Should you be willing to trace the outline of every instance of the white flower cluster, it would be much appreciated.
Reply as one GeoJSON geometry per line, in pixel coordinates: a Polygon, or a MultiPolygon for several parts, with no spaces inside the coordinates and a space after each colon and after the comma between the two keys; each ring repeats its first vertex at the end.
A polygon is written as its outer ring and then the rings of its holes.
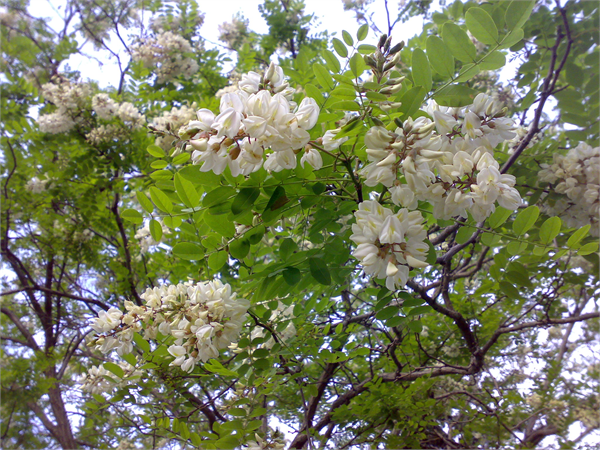
{"type": "Polygon", "coordinates": [[[108,371],[102,366],[92,366],[86,374],[82,374],[78,382],[81,386],[82,390],[98,395],[107,392],[111,392],[115,387],[125,385],[125,380],[132,381],[141,378],[142,372],[136,369],[128,363],[124,361],[119,363],[120,366],[124,373],[123,378],[120,378],[113,373],[108,371]],[[108,377],[114,379],[117,383],[112,382],[108,377]]]}
{"type": "Polygon", "coordinates": [[[577,147],[570,149],[566,155],[553,154],[553,165],[542,164],[542,169],[539,174],[539,180],[543,182],[556,183],[554,191],[559,194],[564,194],[554,204],[544,203],[544,211],[549,215],[561,217],[568,227],[581,227],[591,223],[590,235],[599,236],[600,192],[600,147],[593,148],[585,143],[580,143],[577,147]]]}
{"type": "Polygon", "coordinates": [[[426,231],[422,223],[423,217],[419,211],[413,211],[403,208],[396,213],[375,201],[365,201],[359,204],[359,210],[355,212],[356,223],[352,225],[353,234],[349,237],[358,245],[352,255],[361,262],[365,272],[381,279],[386,279],[386,286],[390,291],[404,286],[408,280],[410,267],[423,268],[429,265],[426,261],[429,246],[424,241],[426,237],[426,231]]]}
{"type": "Polygon", "coordinates": [[[42,94],[45,99],[57,106],[57,110],[52,113],[38,116],[38,123],[41,131],[45,133],[56,134],[67,132],[71,130],[81,118],[78,112],[86,107],[91,91],[90,86],[86,84],[72,83],[66,79],[56,77],[53,82],[42,85],[42,94]]]}
{"type": "Polygon", "coordinates": [[[228,165],[233,175],[247,175],[262,168],[265,155],[264,168],[274,172],[297,167],[296,152],[304,147],[301,165],[307,162],[317,169],[322,168],[322,157],[316,149],[306,145],[310,139],[308,131],[315,125],[320,111],[314,99],[307,97],[298,106],[290,100],[294,90],[285,83],[282,68],[272,63],[264,75],[253,72],[243,75],[238,84],[238,90],[222,95],[220,103],[220,114],[216,115],[208,109],[200,109],[197,113],[197,120],[191,122],[179,132],[182,139],[190,139],[188,149],[193,150],[192,161],[197,164],[203,163],[201,170],[221,174],[228,165]],[[266,154],[265,150],[270,148],[272,153],[266,154]]]}
{"type": "Polygon", "coordinates": [[[170,365],[179,366],[185,371],[191,372],[197,362],[218,357],[220,350],[227,348],[238,340],[250,303],[247,299],[237,299],[229,284],[224,284],[218,280],[195,284],[189,283],[150,288],[140,297],[147,302],[142,306],[138,306],[129,301],[125,303],[126,315],[114,308],[99,313],[99,317],[94,320],[91,326],[99,335],[91,344],[105,353],[115,348],[120,355],[131,352],[133,347],[132,342],[134,333],[142,330],[142,323],[145,324],[144,339],[154,339],[160,333],[175,338],[174,344],[169,347],[168,352],[175,358],[170,365]]]}
{"type": "Polygon", "coordinates": [[[412,209],[417,208],[417,201],[426,201],[432,204],[434,218],[447,219],[456,216],[467,217],[467,211],[478,221],[484,220],[494,211],[496,202],[506,209],[515,210],[522,202],[520,195],[514,187],[515,176],[500,173],[498,162],[494,159],[493,150],[498,144],[514,137],[512,121],[504,117],[504,111],[487,95],[479,94],[472,105],[462,108],[441,107],[434,103],[427,108],[433,120],[423,117],[413,120],[409,119],[392,133],[381,126],[370,128],[365,137],[369,163],[362,171],[367,186],[375,186],[380,183],[389,188],[394,203],[412,209]]]}
{"type": "MultiPolygon", "coordinates": [[[[294,305],[287,306],[279,301],[278,307],[272,313],[269,319],[269,324],[276,326],[280,323],[288,321],[289,322],[285,329],[279,333],[277,333],[277,339],[280,340],[287,341],[296,335],[296,329],[292,321],[290,320],[294,318],[293,311],[294,305]]],[[[261,327],[256,327],[251,333],[251,339],[261,338],[265,336],[265,329],[261,327]]],[[[275,338],[273,336],[260,346],[264,348],[271,349],[276,342],[275,338]]]]}
{"type": "MultiPolygon", "coordinates": [[[[141,253],[147,253],[151,246],[154,246],[159,244],[152,238],[149,226],[149,221],[144,226],[138,229],[134,237],[134,238],[139,240],[140,250],[141,248],[141,253]]],[[[161,224],[163,235],[170,233],[170,230],[163,223],[159,221],[160,225],[161,224]]]]}
{"type": "MultiPolygon", "coordinates": [[[[169,111],[165,111],[159,116],[154,118],[151,123],[151,128],[154,128],[158,130],[178,130],[187,123],[196,118],[196,103],[193,103],[190,108],[185,104],[178,108],[174,107],[169,111]]],[[[168,134],[165,134],[157,137],[154,143],[165,150],[170,150],[176,140],[176,138],[168,134]]]]}
{"type": "Polygon", "coordinates": [[[42,192],[48,189],[48,184],[52,181],[46,174],[46,179],[39,179],[36,177],[34,177],[27,182],[25,188],[32,193],[37,194],[42,192]]]}
{"type": "Polygon", "coordinates": [[[193,49],[189,41],[183,37],[170,31],[162,31],[154,38],[149,39],[136,47],[133,51],[132,56],[133,60],[142,62],[144,66],[154,71],[157,76],[158,83],[164,83],[172,80],[178,77],[191,78],[199,69],[198,63],[186,54],[193,53],[193,49]]]}
{"type": "Polygon", "coordinates": [[[145,118],[134,105],[128,102],[118,103],[109,97],[108,94],[102,93],[95,95],[92,99],[92,108],[99,118],[107,121],[117,117],[126,125],[134,129],[142,127],[145,125],[145,118]]]}

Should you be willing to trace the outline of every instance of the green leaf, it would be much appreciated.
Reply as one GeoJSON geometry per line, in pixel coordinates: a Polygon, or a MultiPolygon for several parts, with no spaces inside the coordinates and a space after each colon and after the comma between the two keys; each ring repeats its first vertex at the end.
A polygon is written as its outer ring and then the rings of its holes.
{"type": "Polygon", "coordinates": [[[506,276],[509,280],[518,285],[521,286],[531,287],[533,285],[532,284],[528,277],[525,273],[518,271],[511,271],[507,272],[506,276]]]}
{"type": "Polygon", "coordinates": [[[332,38],[332,42],[334,49],[338,54],[340,56],[345,59],[348,55],[348,52],[346,47],[343,42],[336,38],[332,38]]]}
{"type": "Polygon", "coordinates": [[[352,72],[355,77],[360,77],[367,67],[366,64],[360,54],[356,53],[350,58],[349,64],[352,72]]]}
{"type": "Polygon", "coordinates": [[[412,70],[413,80],[415,85],[419,85],[424,87],[426,92],[430,92],[432,85],[432,77],[430,65],[429,61],[424,51],[417,47],[413,52],[412,59],[412,70]]]}
{"type": "Polygon", "coordinates": [[[248,239],[235,239],[229,246],[229,251],[231,256],[239,260],[241,260],[247,256],[249,252],[250,248],[250,244],[248,239]]]}
{"type": "Polygon", "coordinates": [[[316,101],[321,105],[325,104],[325,99],[321,92],[319,88],[312,84],[308,83],[304,86],[304,88],[308,96],[312,98],[316,101]]]}
{"type": "Polygon", "coordinates": [[[575,231],[567,241],[567,246],[570,248],[575,248],[579,243],[588,233],[591,227],[591,225],[589,224],[575,231]]]}
{"type": "Polygon", "coordinates": [[[148,153],[152,156],[159,158],[166,156],[166,154],[164,150],[160,147],[154,144],[150,144],[146,149],[148,153]]]}
{"type": "Polygon", "coordinates": [[[218,251],[218,252],[211,254],[208,259],[208,264],[211,269],[215,271],[216,271],[222,268],[225,263],[226,263],[228,258],[228,254],[224,251],[218,251]]]}
{"type": "Polygon", "coordinates": [[[151,235],[153,240],[158,243],[161,239],[163,234],[163,230],[161,225],[157,220],[153,219],[151,219],[149,223],[149,227],[151,235]]]}
{"type": "Polygon", "coordinates": [[[148,353],[150,352],[150,345],[147,340],[141,337],[138,333],[134,333],[133,339],[136,344],[143,352],[148,353]]]}
{"type": "Polygon", "coordinates": [[[194,186],[191,182],[187,180],[177,173],[174,178],[174,183],[176,191],[179,197],[184,204],[190,208],[194,208],[198,206],[200,201],[200,197],[197,192],[194,186]]]}
{"type": "Polygon", "coordinates": [[[151,213],[154,211],[154,206],[148,197],[142,192],[138,191],[137,193],[136,191],[136,197],[138,201],[142,207],[146,212],[151,213]]]}
{"type": "Polygon", "coordinates": [[[354,42],[352,36],[345,30],[342,31],[342,36],[344,41],[347,45],[348,46],[352,47],[354,44],[354,42]]]}
{"type": "Polygon", "coordinates": [[[513,30],[504,37],[501,42],[499,46],[500,49],[504,49],[509,48],[516,44],[522,40],[524,36],[524,31],[520,28],[516,28],[518,29],[513,30]]]}
{"type": "Polygon", "coordinates": [[[431,35],[427,38],[426,47],[428,58],[433,70],[445,78],[452,78],[455,72],[454,65],[454,59],[449,49],[443,41],[439,37],[431,35]]]}
{"type": "Polygon", "coordinates": [[[455,58],[463,62],[475,62],[477,52],[475,47],[468,36],[466,32],[457,25],[451,22],[446,22],[442,27],[442,38],[444,42],[450,50],[455,58]]]}
{"type": "Polygon", "coordinates": [[[516,218],[513,224],[513,231],[519,236],[525,234],[535,223],[539,215],[539,209],[536,205],[532,205],[527,208],[519,213],[516,218]]]}
{"type": "Polygon", "coordinates": [[[481,71],[480,66],[476,64],[465,64],[460,71],[460,76],[455,79],[456,82],[461,83],[465,82],[469,80],[475,76],[481,71]]]}
{"type": "Polygon", "coordinates": [[[520,293],[518,289],[512,284],[506,281],[500,281],[499,286],[500,286],[500,290],[504,293],[511,299],[516,299],[520,298],[520,293]]]}
{"type": "Polygon", "coordinates": [[[471,104],[478,93],[475,89],[462,85],[454,84],[455,85],[450,85],[436,92],[433,97],[440,106],[461,107],[471,104]]]}
{"type": "Polygon", "coordinates": [[[362,41],[366,38],[368,34],[369,28],[368,24],[364,23],[361,27],[360,26],[357,32],[357,39],[358,41],[362,41]]]}
{"type": "MultiPolygon", "coordinates": [[[[331,96],[348,100],[353,100],[356,98],[356,94],[357,94],[355,90],[351,88],[342,86],[337,86],[330,94],[331,96]]],[[[384,98],[387,100],[387,97],[384,98]]]]}
{"type": "Polygon", "coordinates": [[[207,208],[219,205],[220,204],[226,203],[229,198],[234,195],[236,191],[232,187],[228,186],[221,186],[207,193],[204,197],[202,201],[202,205],[207,208]]]}
{"type": "Polygon", "coordinates": [[[334,53],[328,50],[323,50],[322,55],[326,63],[329,70],[334,73],[339,73],[339,72],[341,68],[339,60],[337,58],[334,53]]]}
{"type": "Polygon", "coordinates": [[[343,100],[333,103],[330,107],[330,109],[335,110],[356,111],[360,111],[360,107],[361,108],[359,104],[353,101],[347,100],[343,100]]]}
{"type": "Polygon", "coordinates": [[[584,256],[588,255],[592,253],[596,253],[597,252],[599,247],[599,243],[597,242],[591,242],[584,245],[580,248],[577,251],[579,256],[584,256]]]}
{"type": "Polygon", "coordinates": [[[330,73],[324,66],[318,63],[313,63],[313,71],[317,80],[322,87],[328,90],[333,89],[334,83],[330,73]]]}
{"type": "Polygon", "coordinates": [[[226,215],[222,214],[214,215],[205,213],[203,217],[204,222],[213,230],[222,236],[229,238],[233,237],[235,234],[235,225],[226,215]]]}
{"type": "Polygon", "coordinates": [[[486,56],[485,59],[477,66],[482,70],[496,70],[502,68],[506,63],[506,58],[504,54],[498,51],[494,51],[486,56]]]}
{"type": "Polygon", "coordinates": [[[540,228],[539,235],[541,243],[548,244],[559,234],[561,228],[562,220],[558,217],[551,217],[544,222],[540,228]]]}
{"type": "Polygon", "coordinates": [[[114,363],[110,362],[107,362],[103,364],[104,368],[118,377],[122,379],[124,376],[124,372],[122,368],[118,365],[114,363]]]}
{"type": "Polygon", "coordinates": [[[244,212],[251,210],[254,203],[260,194],[260,190],[257,188],[242,188],[234,199],[232,204],[231,209],[234,215],[238,215],[244,212]]]}
{"type": "Polygon", "coordinates": [[[298,246],[293,239],[289,238],[286,238],[281,242],[279,252],[281,257],[284,261],[288,259],[294,252],[298,250],[298,246]]]}
{"type": "Polygon", "coordinates": [[[513,211],[506,209],[502,207],[497,207],[495,211],[491,215],[488,219],[488,224],[491,228],[495,229],[499,227],[506,222],[507,219],[509,218],[513,211]]]}
{"type": "Polygon", "coordinates": [[[529,17],[535,5],[535,1],[533,0],[525,1],[527,0],[513,0],[508,6],[505,15],[505,22],[508,30],[513,30],[522,27],[525,23],[529,17]]]}
{"type": "Polygon", "coordinates": [[[139,211],[132,209],[126,209],[121,212],[121,217],[126,220],[133,223],[137,224],[141,224],[143,221],[143,217],[139,211]]]}
{"type": "Polygon", "coordinates": [[[468,9],[465,18],[466,24],[468,29],[474,37],[482,43],[491,45],[497,43],[498,37],[498,31],[493,19],[483,8],[473,7],[468,9]]]}
{"type": "Polygon", "coordinates": [[[375,46],[367,44],[362,44],[357,47],[357,51],[361,54],[370,54],[374,53],[377,49],[375,46]]]}
{"type": "Polygon", "coordinates": [[[418,306],[413,308],[408,311],[407,316],[411,316],[427,314],[432,312],[432,308],[428,305],[424,305],[422,306],[418,306]]]}
{"type": "Polygon", "coordinates": [[[286,267],[282,273],[282,275],[285,281],[288,285],[292,286],[296,284],[301,280],[302,276],[300,270],[294,267],[286,267]]]}
{"type": "Polygon", "coordinates": [[[415,333],[421,333],[423,330],[423,325],[421,321],[419,320],[413,320],[415,321],[408,322],[407,326],[409,330],[415,333]]]}
{"type": "Polygon", "coordinates": [[[313,257],[308,259],[310,272],[314,279],[321,284],[326,285],[331,285],[331,277],[328,268],[326,264],[322,258],[317,258],[313,257]]]}
{"type": "Polygon", "coordinates": [[[244,237],[247,238],[251,245],[253,245],[259,243],[262,239],[265,233],[266,229],[264,225],[260,225],[245,233],[244,237]]]}
{"type": "Polygon", "coordinates": [[[169,214],[173,211],[173,205],[171,201],[166,194],[159,189],[152,185],[149,190],[150,190],[150,195],[153,202],[158,209],[169,214]]]}
{"type": "Polygon", "coordinates": [[[198,245],[194,243],[188,242],[179,242],[173,247],[172,251],[174,255],[181,259],[188,260],[201,260],[204,256],[204,252],[203,248],[198,245]]]}
{"type": "Polygon", "coordinates": [[[376,319],[379,320],[386,320],[398,315],[399,313],[399,308],[396,306],[389,306],[379,311],[376,315],[376,319]]]}

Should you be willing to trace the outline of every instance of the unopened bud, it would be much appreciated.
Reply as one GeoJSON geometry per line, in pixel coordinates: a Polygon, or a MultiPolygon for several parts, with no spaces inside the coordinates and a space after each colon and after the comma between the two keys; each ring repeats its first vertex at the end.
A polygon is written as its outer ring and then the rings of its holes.
{"type": "Polygon", "coordinates": [[[274,94],[275,93],[279,93],[283,91],[289,87],[289,84],[287,83],[283,83],[283,84],[273,89],[274,94]]]}
{"type": "Polygon", "coordinates": [[[425,135],[429,133],[435,128],[436,124],[433,122],[424,126],[423,126],[416,130],[413,130],[413,134],[425,135]]]}
{"type": "Polygon", "coordinates": [[[384,126],[384,123],[379,118],[375,117],[372,116],[371,119],[376,126],[384,126]]]}
{"type": "Polygon", "coordinates": [[[404,81],[406,77],[402,76],[403,77],[392,78],[388,79],[385,83],[386,86],[392,86],[400,84],[404,81]]]}
{"type": "Polygon", "coordinates": [[[270,81],[273,76],[275,72],[275,66],[273,62],[272,61],[265,75],[264,80],[267,84],[270,81]]]}
{"type": "Polygon", "coordinates": [[[405,44],[404,41],[401,41],[401,42],[395,45],[395,46],[391,48],[389,53],[391,54],[395,54],[401,51],[403,48],[405,44]]]}
{"type": "Polygon", "coordinates": [[[382,48],[383,48],[387,39],[387,35],[385,34],[383,34],[380,38],[377,47],[381,49],[382,48]]]}
{"type": "Polygon", "coordinates": [[[179,131],[179,135],[181,139],[186,140],[190,139],[200,131],[200,128],[195,127],[187,128],[182,127],[179,131]]]}
{"type": "Polygon", "coordinates": [[[195,140],[191,140],[189,141],[189,145],[195,150],[202,151],[206,151],[208,147],[208,140],[204,139],[199,139],[195,140]]]}
{"type": "Polygon", "coordinates": [[[232,160],[236,160],[238,157],[241,151],[239,146],[235,146],[234,148],[229,151],[229,155],[232,160]]]}

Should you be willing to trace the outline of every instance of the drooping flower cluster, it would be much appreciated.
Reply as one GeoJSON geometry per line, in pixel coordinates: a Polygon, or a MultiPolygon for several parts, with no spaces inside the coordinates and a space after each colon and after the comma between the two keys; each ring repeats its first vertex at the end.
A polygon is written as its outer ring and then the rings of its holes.
{"type": "Polygon", "coordinates": [[[64,78],[56,77],[51,83],[47,83],[42,86],[42,94],[44,98],[57,106],[57,110],[52,113],[38,116],[38,123],[41,131],[45,133],[56,134],[67,132],[74,128],[77,122],[82,121],[78,111],[83,110],[89,101],[89,97],[91,93],[91,88],[88,84],[73,83],[64,78]]]}
{"type": "MultiPolygon", "coordinates": [[[[269,319],[270,325],[277,329],[279,324],[285,324],[287,321],[287,326],[282,331],[278,333],[276,338],[272,336],[269,340],[262,344],[261,347],[270,349],[275,345],[276,341],[287,341],[296,335],[296,329],[292,321],[290,320],[294,318],[293,310],[295,305],[287,306],[281,302],[279,302],[277,309],[273,310],[269,319]]],[[[261,338],[265,336],[265,329],[258,327],[251,332],[251,339],[261,338]]]]}
{"type": "Polygon", "coordinates": [[[114,308],[101,312],[90,326],[99,334],[91,344],[104,353],[116,348],[119,354],[132,352],[134,333],[139,332],[144,328],[144,338],[148,340],[156,338],[159,332],[176,339],[167,351],[175,358],[170,364],[174,366],[180,366],[184,371],[191,372],[197,362],[218,357],[219,351],[226,348],[237,341],[250,304],[247,299],[237,299],[229,284],[224,284],[218,280],[195,284],[189,283],[150,288],[140,296],[145,301],[145,305],[138,306],[129,301],[125,303],[126,315],[114,308]]]}
{"type": "Polygon", "coordinates": [[[393,132],[379,126],[371,128],[365,136],[369,163],[362,171],[367,186],[375,186],[380,183],[389,188],[394,203],[412,209],[416,208],[418,201],[427,201],[433,205],[433,215],[440,219],[448,219],[455,216],[467,217],[467,211],[478,221],[483,220],[494,211],[496,202],[506,209],[515,210],[521,203],[521,198],[514,186],[515,176],[500,173],[498,162],[494,159],[493,150],[498,144],[514,137],[512,121],[504,117],[504,111],[489,97],[484,94],[479,94],[472,105],[460,109],[443,107],[433,104],[427,109],[433,120],[423,117],[413,120],[409,119],[393,132]]]}
{"type": "Polygon", "coordinates": [[[154,71],[157,76],[157,82],[162,83],[170,81],[178,77],[182,77],[188,79],[198,72],[199,68],[198,63],[192,58],[185,55],[193,53],[193,49],[189,41],[183,37],[171,31],[161,31],[155,38],[151,38],[134,48],[132,55],[133,61],[140,61],[148,68],[154,71]]]}
{"type": "Polygon", "coordinates": [[[27,182],[25,188],[29,191],[35,194],[40,193],[48,189],[49,185],[52,181],[46,174],[46,179],[39,179],[36,177],[34,177],[27,182]]]}
{"type": "Polygon", "coordinates": [[[543,164],[539,176],[540,181],[555,184],[554,191],[559,194],[563,194],[553,204],[547,201],[544,205],[544,210],[547,214],[561,217],[568,227],[581,227],[591,223],[590,233],[595,236],[599,236],[600,192],[600,147],[593,148],[585,143],[580,143],[577,147],[570,149],[566,155],[553,154],[553,165],[543,164]]]}
{"type": "Polygon", "coordinates": [[[123,378],[120,378],[113,373],[106,370],[102,365],[96,366],[92,366],[86,374],[82,374],[78,382],[81,386],[82,390],[98,395],[103,393],[112,391],[115,387],[124,385],[126,384],[125,379],[128,382],[141,378],[142,372],[135,369],[136,368],[123,360],[119,365],[123,371],[123,378]],[[108,377],[114,379],[117,383],[112,382],[108,377]]]}
{"type": "MultiPolygon", "coordinates": [[[[152,237],[150,230],[149,223],[146,223],[145,225],[137,230],[134,237],[139,240],[139,242],[141,253],[147,253],[151,247],[158,245],[158,243],[152,237]]],[[[170,233],[170,230],[163,223],[159,221],[162,228],[163,235],[170,233]]]]}
{"type": "Polygon", "coordinates": [[[247,175],[258,170],[264,165],[265,169],[276,172],[285,169],[292,169],[296,167],[296,152],[304,147],[305,156],[301,163],[307,162],[318,170],[322,165],[322,159],[317,150],[306,145],[310,139],[308,131],[315,125],[319,114],[319,108],[314,99],[307,97],[297,106],[291,99],[294,90],[284,81],[283,69],[272,63],[264,75],[253,72],[243,75],[235,92],[227,93],[221,97],[220,114],[216,115],[208,109],[200,109],[197,113],[197,120],[192,121],[180,130],[181,139],[189,140],[188,150],[193,150],[192,159],[195,164],[202,164],[201,170],[221,174],[228,165],[234,177],[240,174],[247,175]],[[267,154],[266,149],[272,150],[267,154]]]}
{"type": "Polygon", "coordinates": [[[193,103],[190,107],[183,105],[178,108],[174,107],[169,111],[165,111],[159,116],[154,118],[150,125],[151,129],[162,131],[156,138],[155,144],[165,150],[170,150],[177,138],[169,133],[170,130],[176,131],[189,122],[196,118],[196,103],[193,103]]]}
{"type": "Polygon", "coordinates": [[[359,260],[365,272],[379,278],[386,279],[386,286],[390,291],[404,286],[408,280],[410,267],[423,268],[429,265],[426,261],[429,246],[424,242],[426,234],[421,213],[403,208],[396,213],[375,201],[365,201],[359,204],[359,210],[355,212],[356,223],[352,225],[353,234],[349,238],[358,245],[352,255],[359,260]]]}

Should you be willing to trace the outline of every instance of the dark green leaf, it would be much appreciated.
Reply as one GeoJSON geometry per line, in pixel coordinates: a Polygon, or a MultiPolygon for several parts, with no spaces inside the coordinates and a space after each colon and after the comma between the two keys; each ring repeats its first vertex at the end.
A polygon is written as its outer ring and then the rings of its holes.
{"type": "Polygon", "coordinates": [[[237,195],[234,200],[232,204],[231,209],[234,215],[238,215],[244,212],[251,210],[256,200],[259,196],[260,192],[258,188],[242,188],[237,195]]]}
{"type": "Polygon", "coordinates": [[[250,248],[250,242],[246,239],[236,239],[229,245],[229,249],[231,256],[239,260],[243,259],[248,255],[250,248]]]}
{"type": "Polygon", "coordinates": [[[314,279],[321,284],[326,285],[331,285],[331,277],[328,268],[326,264],[322,258],[317,258],[313,257],[308,259],[310,272],[314,279]]]}
{"type": "Polygon", "coordinates": [[[294,267],[286,267],[282,273],[282,275],[285,281],[288,285],[292,286],[296,284],[301,280],[302,276],[300,270],[294,267]]]}
{"type": "Polygon", "coordinates": [[[124,376],[124,372],[122,368],[118,365],[114,363],[110,362],[107,362],[103,364],[104,368],[118,377],[122,379],[124,376]]]}

